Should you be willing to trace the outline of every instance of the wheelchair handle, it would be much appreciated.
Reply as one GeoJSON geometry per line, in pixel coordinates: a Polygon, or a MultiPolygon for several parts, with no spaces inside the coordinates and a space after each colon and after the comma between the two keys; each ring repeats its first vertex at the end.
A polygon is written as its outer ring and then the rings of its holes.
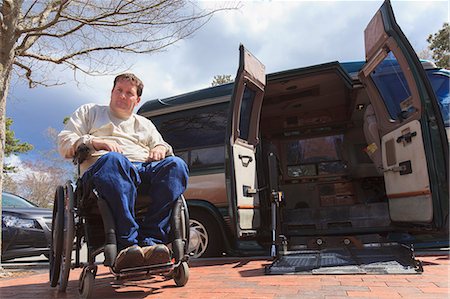
{"type": "Polygon", "coordinates": [[[79,145],[76,150],[73,158],[72,161],[74,165],[81,165],[87,158],[89,154],[90,150],[87,145],[83,143],[84,144],[79,145]]]}

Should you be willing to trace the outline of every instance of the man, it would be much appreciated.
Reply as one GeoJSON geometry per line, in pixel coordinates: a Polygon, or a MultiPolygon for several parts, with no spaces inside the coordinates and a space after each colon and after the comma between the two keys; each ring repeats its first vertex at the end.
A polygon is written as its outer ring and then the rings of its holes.
{"type": "Polygon", "coordinates": [[[133,74],[122,74],[115,78],[109,106],[90,104],[84,105],[76,110],[58,136],[58,147],[62,156],[72,159],[78,146],[85,144],[90,150],[90,156],[81,166],[83,184],[89,181],[98,193],[107,203],[115,219],[117,243],[119,252],[113,267],[117,271],[126,268],[170,262],[170,252],[164,244],[168,242],[171,210],[176,200],[185,190],[188,177],[188,169],[183,160],[174,156],[171,146],[165,142],[151,121],[132,112],[140,101],[143,89],[143,82],[133,74]],[[135,218],[134,209],[137,192],[137,187],[142,184],[146,188],[145,192],[153,198],[142,223],[138,223],[135,218]]]}

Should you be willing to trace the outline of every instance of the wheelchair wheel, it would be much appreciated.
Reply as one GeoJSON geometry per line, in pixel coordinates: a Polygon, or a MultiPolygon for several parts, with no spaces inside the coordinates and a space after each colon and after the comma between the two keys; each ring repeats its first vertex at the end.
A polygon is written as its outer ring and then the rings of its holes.
{"type": "Polygon", "coordinates": [[[186,201],[183,195],[180,196],[181,204],[181,213],[182,233],[182,237],[184,241],[184,253],[187,254],[189,253],[189,249],[190,231],[189,211],[188,208],[186,201]]]}
{"type": "Polygon", "coordinates": [[[187,263],[188,262],[182,262],[178,267],[174,269],[173,278],[177,286],[181,287],[185,285],[188,281],[189,277],[189,267],[187,263]]]}
{"type": "Polygon", "coordinates": [[[186,261],[188,257],[189,235],[189,216],[186,203],[182,195],[173,207],[171,223],[173,229],[172,232],[172,249],[173,253],[172,258],[174,258],[177,263],[181,261],[186,261]]]}
{"type": "Polygon", "coordinates": [[[52,232],[52,237],[50,249],[49,264],[50,283],[51,287],[56,287],[57,283],[58,284],[60,273],[62,257],[63,245],[64,240],[63,236],[64,224],[64,190],[63,186],[58,186],[55,193],[54,205],[53,209],[52,232]]]}
{"type": "Polygon", "coordinates": [[[73,249],[74,237],[74,195],[73,188],[71,182],[68,182],[64,187],[64,238],[62,254],[61,266],[59,284],[59,291],[63,292],[66,290],[70,272],[72,259],[71,258],[73,249]]]}
{"type": "Polygon", "coordinates": [[[94,283],[96,272],[96,268],[92,269],[84,268],[80,276],[79,281],[79,297],[83,299],[92,298],[92,294],[94,283]]]}

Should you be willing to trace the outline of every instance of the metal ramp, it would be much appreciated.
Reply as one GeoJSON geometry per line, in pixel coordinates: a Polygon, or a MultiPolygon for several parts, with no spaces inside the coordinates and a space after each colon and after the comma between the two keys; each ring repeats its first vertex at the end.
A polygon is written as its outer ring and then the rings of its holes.
{"type": "Polygon", "coordinates": [[[419,261],[415,259],[412,248],[399,244],[382,245],[376,244],[376,246],[366,246],[362,248],[349,247],[333,248],[317,250],[292,251],[277,257],[271,265],[265,267],[265,274],[327,274],[331,275],[340,274],[419,274],[424,271],[419,261]]]}

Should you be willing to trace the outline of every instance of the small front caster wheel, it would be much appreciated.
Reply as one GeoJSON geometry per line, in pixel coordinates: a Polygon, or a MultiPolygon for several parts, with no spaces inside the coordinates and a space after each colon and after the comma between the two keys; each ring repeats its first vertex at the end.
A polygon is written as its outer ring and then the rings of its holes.
{"type": "Polygon", "coordinates": [[[188,262],[182,262],[175,270],[174,268],[174,273],[173,277],[176,284],[176,285],[180,287],[186,285],[187,282],[189,278],[189,267],[187,263],[188,262]]]}
{"type": "Polygon", "coordinates": [[[94,284],[95,274],[89,270],[85,270],[81,275],[80,279],[79,294],[82,299],[92,298],[92,293],[94,284]]]}

